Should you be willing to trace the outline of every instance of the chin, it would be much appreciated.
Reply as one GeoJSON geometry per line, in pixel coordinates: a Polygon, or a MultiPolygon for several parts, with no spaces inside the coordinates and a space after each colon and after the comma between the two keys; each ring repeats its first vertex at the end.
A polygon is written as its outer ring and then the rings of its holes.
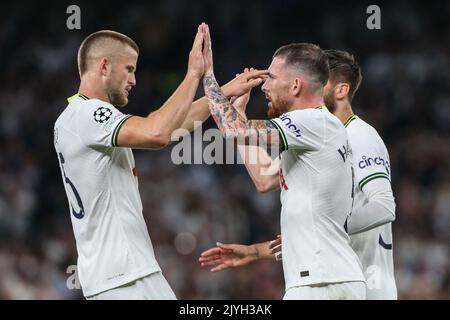
{"type": "Polygon", "coordinates": [[[128,103],[128,99],[124,96],[120,98],[113,102],[116,102],[111,104],[115,105],[113,106],[120,107],[125,107],[128,103]]]}
{"type": "Polygon", "coordinates": [[[267,114],[268,114],[269,119],[277,118],[277,117],[281,116],[281,113],[276,109],[272,107],[269,107],[267,114]]]}

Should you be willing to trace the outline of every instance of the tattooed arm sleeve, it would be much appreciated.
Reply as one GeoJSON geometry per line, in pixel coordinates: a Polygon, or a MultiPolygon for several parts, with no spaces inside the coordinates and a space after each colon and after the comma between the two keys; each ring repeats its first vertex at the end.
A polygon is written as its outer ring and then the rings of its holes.
{"type": "Polygon", "coordinates": [[[230,103],[230,102],[222,92],[213,74],[206,74],[203,79],[205,93],[208,99],[208,103],[211,114],[218,127],[226,139],[232,139],[236,144],[255,145],[264,145],[266,149],[277,147],[281,149],[280,139],[278,130],[270,120],[249,120],[243,115],[238,112],[230,103]]]}

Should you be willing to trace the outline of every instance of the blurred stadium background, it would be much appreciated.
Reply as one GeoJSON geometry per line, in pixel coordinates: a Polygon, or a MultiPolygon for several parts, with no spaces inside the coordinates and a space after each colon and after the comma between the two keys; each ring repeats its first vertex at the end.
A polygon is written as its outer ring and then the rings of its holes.
{"type": "MultiPolygon", "coordinates": [[[[137,83],[125,113],[144,115],[160,106],[169,96],[184,76],[188,55],[197,25],[204,20],[211,26],[217,79],[223,84],[247,66],[266,68],[276,47],[292,42],[314,42],[322,47],[348,50],[357,56],[363,71],[363,83],[353,103],[356,113],[377,128],[388,147],[391,159],[393,187],[397,205],[397,219],[393,226],[394,238],[395,272],[400,299],[450,299],[450,19],[450,2],[444,1],[416,3],[409,1],[386,2],[273,0],[269,1],[188,1],[165,0],[143,4],[124,2],[22,3],[2,4],[0,15],[0,149],[0,299],[82,299],[81,291],[67,289],[67,267],[76,264],[76,252],[66,198],[53,145],[53,123],[66,105],[66,98],[77,91],[79,79],[76,64],[76,52],[84,36],[100,29],[112,29],[129,35],[140,45],[141,53],[138,63],[137,83]],[[76,3],[81,7],[81,30],[66,29],[66,6],[76,3]],[[368,4],[378,4],[381,8],[381,30],[369,31],[366,26],[368,4]]],[[[214,245],[216,241],[248,243],[273,239],[279,232],[279,193],[258,195],[242,165],[174,165],[170,159],[171,147],[163,151],[135,151],[145,215],[158,261],[178,297],[185,299],[281,299],[283,295],[283,275],[280,263],[264,262],[215,274],[201,268],[197,262],[200,252],[214,245]]],[[[260,91],[255,89],[248,110],[252,117],[265,117],[266,103],[260,91]]],[[[202,129],[214,126],[210,119],[202,129]]]]}

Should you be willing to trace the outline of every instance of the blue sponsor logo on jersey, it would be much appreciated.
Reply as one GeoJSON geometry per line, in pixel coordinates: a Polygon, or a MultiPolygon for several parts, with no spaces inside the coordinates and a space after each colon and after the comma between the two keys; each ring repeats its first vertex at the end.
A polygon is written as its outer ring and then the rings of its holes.
{"type": "Polygon", "coordinates": [[[390,166],[389,161],[388,161],[383,158],[379,156],[375,157],[370,157],[362,156],[362,157],[358,164],[359,166],[359,168],[363,169],[372,166],[383,166],[386,168],[388,175],[390,171],[390,166]]]}
{"type": "Polygon", "coordinates": [[[288,114],[283,114],[279,119],[283,122],[285,126],[293,132],[297,138],[301,136],[301,132],[299,128],[292,122],[292,120],[288,114]]]}

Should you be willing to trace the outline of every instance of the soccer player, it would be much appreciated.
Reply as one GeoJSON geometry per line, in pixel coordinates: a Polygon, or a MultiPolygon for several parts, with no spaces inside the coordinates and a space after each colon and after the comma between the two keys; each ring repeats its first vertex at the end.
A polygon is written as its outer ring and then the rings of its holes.
{"type": "MultiPolygon", "coordinates": [[[[202,51],[204,39],[204,23],[198,27],[189,58],[186,76],[177,89],[161,108],[145,117],[125,115],[116,108],[127,106],[129,93],[136,82],[135,74],[139,50],[135,42],[125,35],[112,31],[99,31],[88,36],[82,43],[78,52],[78,64],[81,81],[78,93],[68,99],[69,104],[57,119],[54,128],[54,141],[69,205],[78,254],[78,274],[84,296],[89,299],[175,299],[175,295],[163,275],[154,255],[153,248],[143,216],[134,158],[131,148],[159,149],[169,144],[174,129],[183,128],[192,132],[195,120],[204,120],[210,115],[206,97],[192,103],[199,83],[204,73],[204,61],[202,51]]],[[[234,79],[223,88],[230,96],[262,81],[244,77],[239,80],[234,79]]],[[[259,71],[254,74],[265,73],[259,71]]]]}
{"type": "MultiPolygon", "coordinates": [[[[361,70],[353,56],[347,52],[336,50],[326,50],[330,67],[329,80],[324,90],[324,96],[326,105],[344,124],[348,132],[353,154],[356,179],[354,208],[347,224],[347,230],[350,235],[351,245],[361,261],[366,279],[367,291],[367,299],[381,299],[386,300],[397,299],[397,292],[394,274],[392,243],[392,223],[395,219],[395,203],[390,182],[390,163],[388,151],[380,136],[374,128],[353,113],[351,103],[362,79],[361,70]]],[[[224,244],[218,243],[218,247],[205,251],[199,260],[205,265],[214,266],[214,272],[230,267],[242,266],[261,258],[273,259],[281,256],[280,238],[275,241],[260,243],[249,246],[234,244],[224,244]]],[[[277,175],[265,176],[267,186],[276,188],[279,184],[277,175]]],[[[244,109],[249,97],[241,97],[240,107],[244,109]]]]}
{"type": "Polygon", "coordinates": [[[280,177],[282,187],[281,196],[282,207],[281,218],[281,233],[283,240],[283,267],[286,284],[286,293],[283,299],[365,299],[365,281],[359,260],[349,244],[349,238],[344,228],[345,221],[352,208],[353,193],[351,153],[348,143],[348,136],[342,123],[323,106],[323,90],[328,78],[329,68],[326,54],[316,45],[304,43],[293,44],[282,47],[276,51],[269,69],[269,75],[262,88],[269,102],[269,116],[272,120],[249,120],[233,106],[221,91],[214,77],[209,30],[207,26],[204,50],[205,63],[204,88],[214,120],[225,137],[232,139],[239,144],[257,144],[260,137],[268,148],[275,145],[282,151],[280,177]]]}

